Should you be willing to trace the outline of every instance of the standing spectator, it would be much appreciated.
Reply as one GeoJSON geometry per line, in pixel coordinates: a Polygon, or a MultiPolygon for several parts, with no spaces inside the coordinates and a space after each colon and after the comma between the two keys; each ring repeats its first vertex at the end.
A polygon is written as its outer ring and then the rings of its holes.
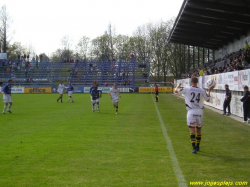
{"type": "Polygon", "coordinates": [[[158,86],[155,82],[155,94],[156,102],[158,102],[158,93],[159,95],[158,90],[158,86]]]}
{"type": "Polygon", "coordinates": [[[244,49],[247,50],[249,47],[249,45],[247,41],[246,40],[246,44],[244,49]]]}
{"type": "Polygon", "coordinates": [[[199,73],[200,76],[204,76],[205,72],[204,66],[203,69],[202,67],[199,73]]]}
{"type": "Polygon", "coordinates": [[[241,102],[243,102],[243,109],[244,123],[249,123],[250,119],[249,121],[250,117],[249,113],[250,111],[250,94],[248,86],[245,86],[244,89],[245,93],[243,97],[241,98],[241,102]]]}
{"type": "Polygon", "coordinates": [[[132,52],[131,57],[132,60],[134,58],[134,54],[132,52]]]}
{"type": "Polygon", "coordinates": [[[226,96],[223,104],[223,108],[224,112],[223,115],[226,115],[226,110],[228,107],[228,112],[227,116],[230,116],[231,114],[230,108],[231,96],[231,90],[229,89],[229,85],[226,84],[225,87],[226,92],[226,96]]]}
{"type": "Polygon", "coordinates": [[[18,62],[20,62],[20,54],[18,54],[18,62]]]}
{"type": "Polygon", "coordinates": [[[27,78],[27,74],[28,74],[27,70],[25,70],[25,78],[27,78]]]}
{"type": "Polygon", "coordinates": [[[81,73],[79,71],[77,74],[78,79],[80,79],[81,75],[81,73]]]}

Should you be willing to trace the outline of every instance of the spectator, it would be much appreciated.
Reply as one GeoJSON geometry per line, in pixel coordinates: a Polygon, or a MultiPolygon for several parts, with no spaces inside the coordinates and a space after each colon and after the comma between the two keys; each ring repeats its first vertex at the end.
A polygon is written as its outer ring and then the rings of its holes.
{"type": "Polygon", "coordinates": [[[246,44],[244,49],[247,50],[248,50],[249,46],[248,42],[246,40],[246,44]]]}
{"type": "Polygon", "coordinates": [[[204,76],[205,72],[204,67],[202,67],[199,73],[200,76],[204,76]]]}
{"type": "Polygon", "coordinates": [[[26,69],[25,72],[25,78],[27,78],[28,73],[26,69]]]}
{"type": "Polygon", "coordinates": [[[229,89],[229,85],[226,84],[225,87],[226,92],[226,96],[223,104],[223,112],[224,110],[223,115],[226,115],[226,110],[228,107],[228,112],[227,116],[230,116],[231,114],[230,108],[231,96],[231,90],[229,89]]]}
{"type": "Polygon", "coordinates": [[[243,109],[244,123],[245,123],[249,122],[250,116],[249,114],[250,110],[250,94],[248,86],[245,86],[244,88],[244,92],[245,92],[243,97],[241,98],[241,102],[243,102],[243,109]]]}
{"type": "Polygon", "coordinates": [[[77,74],[78,79],[80,79],[81,73],[79,71],[77,74]]]}

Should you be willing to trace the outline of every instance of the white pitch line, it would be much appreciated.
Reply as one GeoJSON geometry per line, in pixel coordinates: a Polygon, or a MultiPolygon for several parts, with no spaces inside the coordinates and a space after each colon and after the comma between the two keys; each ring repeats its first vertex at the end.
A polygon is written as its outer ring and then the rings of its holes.
{"type": "Polygon", "coordinates": [[[187,187],[186,181],[178,162],[178,160],[175,154],[175,152],[172,145],[171,141],[169,137],[163,121],[157,106],[155,101],[153,95],[151,94],[153,101],[155,105],[155,106],[161,126],[163,133],[164,136],[167,144],[167,146],[173,166],[174,171],[179,187],[187,187]]]}

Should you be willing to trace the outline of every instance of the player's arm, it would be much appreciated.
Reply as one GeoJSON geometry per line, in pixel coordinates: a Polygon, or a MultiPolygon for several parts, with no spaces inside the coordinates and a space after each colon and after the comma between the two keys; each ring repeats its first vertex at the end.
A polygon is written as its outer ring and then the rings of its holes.
{"type": "Polygon", "coordinates": [[[108,94],[112,100],[112,98],[111,93],[109,91],[108,94]]]}
{"type": "Polygon", "coordinates": [[[118,90],[118,96],[121,98],[120,92],[118,90]]]}
{"type": "Polygon", "coordinates": [[[211,101],[210,100],[210,92],[214,89],[214,85],[212,88],[211,86],[208,90],[208,93],[205,92],[205,95],[203,97],[206,101],[207,102],[211,101]]]}
{"type": "Polygon", "coordinates": [[[3,89],[3,94],[7,95],[6,94],[6,86],[4,86],[3,89]]]}
{"type": "Polygon", "coordinates": [[[245,93],[245,94],[241,99],[240,98],[241,102],[245,102],[248,98],[249,97],[248,93],[245,93]]]}
{"type": "Polygon", "coordinates": [[[182,84],[180,82],[176,88],[175,87],[174,93],[179,94],[179,91],[178,91],[182,84]]]}

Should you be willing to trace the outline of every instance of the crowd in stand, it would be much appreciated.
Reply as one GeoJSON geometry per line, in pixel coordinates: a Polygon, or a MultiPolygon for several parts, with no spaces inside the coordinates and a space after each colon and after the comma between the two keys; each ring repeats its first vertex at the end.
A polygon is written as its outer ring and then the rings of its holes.
{"type": "Polygon", "coordinates": [[[250,69],[250,49],[248,43],[246,42],[245,48],[239,50],[239,51],[231,53],[226,55],[222,58],[215,60],[214,60],[203,67],[201,67],[191,72],[184,76],[181,77],[183,78],[189,78],[194,76],[198,77],[200,76],[216,74],[229,72],[242,70],[246,69],[250,69]]]}
{"type": "MultiPolygon", "coordinates": [[[[32,67],[32,64],[30,61],[30,59],[29,55],[25,55],[25,54],[22,56],[18,55],[18,57],[16,61],[12,61],[7,59],[1,59],[0,62],[0,72],[3,73],[4,76],[7,76],[7,78],[15,78],[16,74],[17,73],[23,71],[24,71],[24,74],[25,78],[28,78],[28,71],[30,71],[32,67]]],[[[33,66],[34,66],[33,68],[37,67],[36,68],[38,69],[38,57],[36,57],[36,61],[36,62],[33,66]]],[[[35,60],[35,59],[31,59],[34,60],[35,60]]]]}

